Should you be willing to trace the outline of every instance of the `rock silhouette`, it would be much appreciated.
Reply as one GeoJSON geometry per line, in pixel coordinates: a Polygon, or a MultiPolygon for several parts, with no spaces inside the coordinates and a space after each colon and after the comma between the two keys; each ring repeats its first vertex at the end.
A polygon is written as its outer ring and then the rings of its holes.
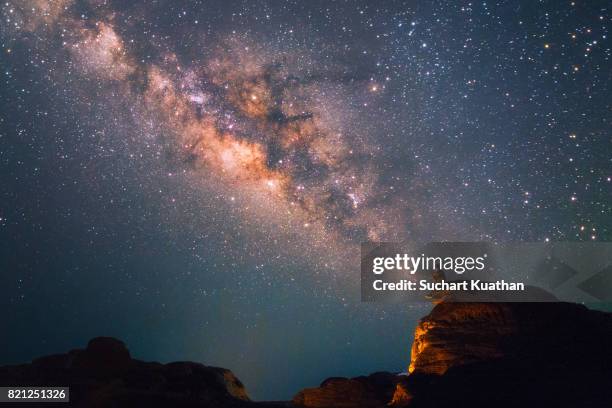
{"type": "Polygon", "coordinates": [[[383,372],[352,378],[332,377],[322,382],[320,386],[299,391],[290,402],[267,403],[251,401],[243,385],[230,370],[189,362],[179,362],[164,364],[134,360],[123,342],[113,338],[101,337],[92,339],[86,348],[36,359],[29,364],[0,367],[0,385],[25,386],[69,386],[71,402],[62,406],[85,407],[280,407],[354,408],[395,407],[438,408],[467,406],[472,407],[606,407],[612,402],[612,349],[608,346],[612,336],[612,314],[590,310],[581,305],[566,303],[462,303],[440,302],[416,327],[408,376],[383,372]]]}
{"type": "Polygon", "coordinates": [[[131,358],[130,353],[122,341],[108,337],[99,337],[91,340],[85,349],[73,350],[65,354],[52,355],[36,359],[30,364],[0,367],[0,384],[15,386],[30,386],[37,385],[70,387],[70,406],[79,407],[249,407],[256,404],[250,402],[243,385],[230,370],[189,362],[177,362],[166,364],[139,361],[131,358]]]}

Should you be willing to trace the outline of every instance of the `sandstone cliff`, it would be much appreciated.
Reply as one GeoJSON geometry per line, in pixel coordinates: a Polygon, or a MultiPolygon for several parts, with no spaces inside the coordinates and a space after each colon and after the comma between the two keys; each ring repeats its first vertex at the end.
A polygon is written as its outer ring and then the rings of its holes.
{"type": "Polygon", "coordinates": [[[441,303],[435,306],[431,313],[422,319],[416,329],[409,369],[411,374],[396,388],[396,406],[430,407],[481,406],[504,407],[529,406],[598,407],[609,406],[612,402],[612,349],[608,346],[612,336],[612,314],[587,309],[582,304],[558,303],[441,303]]]}
{"type": "Polygon", "coordinates": [[[431,313],[420,321],[415,331],[409,373],[443,374],[450,368],[481,362],[494,361],[501,358],[521,359],[543,365],[560,364],[575,366],[602,367],[612,356],[605,339],[612,339],[612,319],[611,314],[590,310],[580,304],[558,303],[442,303],[435,306],[431,313]]]}

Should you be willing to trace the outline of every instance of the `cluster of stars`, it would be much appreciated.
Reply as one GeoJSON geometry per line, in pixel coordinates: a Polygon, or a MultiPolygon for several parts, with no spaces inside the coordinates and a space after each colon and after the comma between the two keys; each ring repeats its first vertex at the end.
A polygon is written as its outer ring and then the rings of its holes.
{"type": "MultiPolygon", "coordinates": [[[[56,239],[41,240],[53,231],[91,250],[91,258],[118,271],[127,288],[141,277],[138,298],[165,305],[159,313],[168,313],[170,303],[151,281],[163,278],[130,272],[131,264],[116,253],[129,250],[148,260],[155,239],[179,253],[192,261],[167,278],[172,284],[189,281],[193,303],[231,292],[239,305],[233,319],[257,318],[248,312],[262,306],[270,288],[309,292],[319,311],[341,298],[343,310],[351,300],[325,276],[348,276],[358,265],[358,256],[350,257],[362,241],[610,241],[612,190],[609,5],[601,2],[401,2],[341,2],[193,1],[115,2],[92,0],[4,0],[0,5],[0,180],[0,232],[33,251],[57,247],[56,239]],[[236,279],[210,277],[206,271],[242,278],[236,279]],[[271,265],[286,279],[275,279],[271,265]],[[239,280],[240,294],[233,293],[235,280],[239,280]]],[[[41,255],[22,267],[14,298],[21,302],[30,298],[35,272],[55,258],[41,255]]],[[[67,260],[65,283],[81,273],[67,260]]],[[[131,291],[108,289],[107,303],[131,291]]],[[[69,260],[77,258],[73,250],[62,249],[69,260]]],[[[265,325],[248,322],[253,331],[265,325]]],[[[206,315],[206,327],[215,321],[206,315]]]]}

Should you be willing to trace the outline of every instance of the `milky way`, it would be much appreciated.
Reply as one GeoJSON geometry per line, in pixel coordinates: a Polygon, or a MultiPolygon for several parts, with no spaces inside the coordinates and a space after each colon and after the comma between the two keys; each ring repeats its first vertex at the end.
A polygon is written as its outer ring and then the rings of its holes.
{"type": "Polygon", "coordinates": [[[366,240],[406,240],[415,221],[414,207],[421,206],[423,180],[410,173],[388,176],[376,141],[360,128],[356,110],[350,103],[360,93],[372,98],[384,90],[384,85],[343,63],[326,61],[306,49],[261,46],[246,35],[230,34],[211,43],[203,41],[201,55],[187,61],[176,54],[173,49],[140,39],[143,43],[134,46],[134,40],[120,33],[121,19],[107,5],[94,2],[79,5],[87,8],[88,18],[84,19],[71,0],[48,3],[35,1],[5,8],[4,12],[13,23],[12,30],[37,37],[33,42],[48,49],[68,53],[67,70],[74,70],[75,82],[96,81],[99,91],[93,95],[112,104],[119,100],[129,106],[136,124],[145,124],[150,133],[135,128],[142,138],[133,142],[150,143],[146,138],[155,137],[173,158],[187,168],[191,182],[222,185],[221,190],[231,201],[241,196],[241,206],[258,208],[287,230],[310,229],[305,236],[325,246],[339,239],[356,243],[366,240]],[[144,60],[138,50],[154,47],[154,56],[144,60]],[[42,44],[40,36],[49,37],[42,44]]]}
{"type": "Polygon", "coordinates": [[[7,245],[2,249],[5,309],[37,321],[58,321],[62,325],[16,330],[5,347],[27,359],[31,350],[54,352],[76,346],[85,337],[106,331],[129,337],[143,354],[153,359],[188,358],[173,354],[175,344],[183,344],[193,358],[234,368],[257,397],[287,397],[298,387],[315,384],[328,375],[356,375],[379,369],[402,369],[406,338],[379,335],[393,328],[405,334],[420,314],[403,307],[359,304],[358,245],[365,240],[419,242],[437,240],[532,241],[609,240],[611,206],[609,5],[604,2],[377,2],[158,1],[130,2],[98,0],[20,0],[1,3],[0,232],[7,245]],[[300,367],[283,385],[265,367],[272,363],[300,367]]]}

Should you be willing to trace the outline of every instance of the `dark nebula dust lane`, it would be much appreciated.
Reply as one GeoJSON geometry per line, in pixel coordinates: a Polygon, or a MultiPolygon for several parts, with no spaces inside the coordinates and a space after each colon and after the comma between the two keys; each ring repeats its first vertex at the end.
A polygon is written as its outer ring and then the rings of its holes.
{"type": "Polygon", "coordinates": [[[233,368],[256,398],[285,398],[298,388],[319,383],[323,374],[354,375],[379,369],[403,369],[407,337],[380,338],[381,331],[409,333],[422,311],[359,303],[359,242],[456,240],[513,241],[610,240],[611,203],[609,5],[605,2],[383,2],[213,1],[10,0],[0,3],[0,217],[2,306],[10,312],[6,324],[15,328],[2,345],[1,361],[14,362],[72,347],[97,334],[116,334],[148,359],[190,358],[233,368]],[[299,371],[278,384],[268,365],[299,371]],[[22,322],[45,320],[38,328],[22,322]]]}

